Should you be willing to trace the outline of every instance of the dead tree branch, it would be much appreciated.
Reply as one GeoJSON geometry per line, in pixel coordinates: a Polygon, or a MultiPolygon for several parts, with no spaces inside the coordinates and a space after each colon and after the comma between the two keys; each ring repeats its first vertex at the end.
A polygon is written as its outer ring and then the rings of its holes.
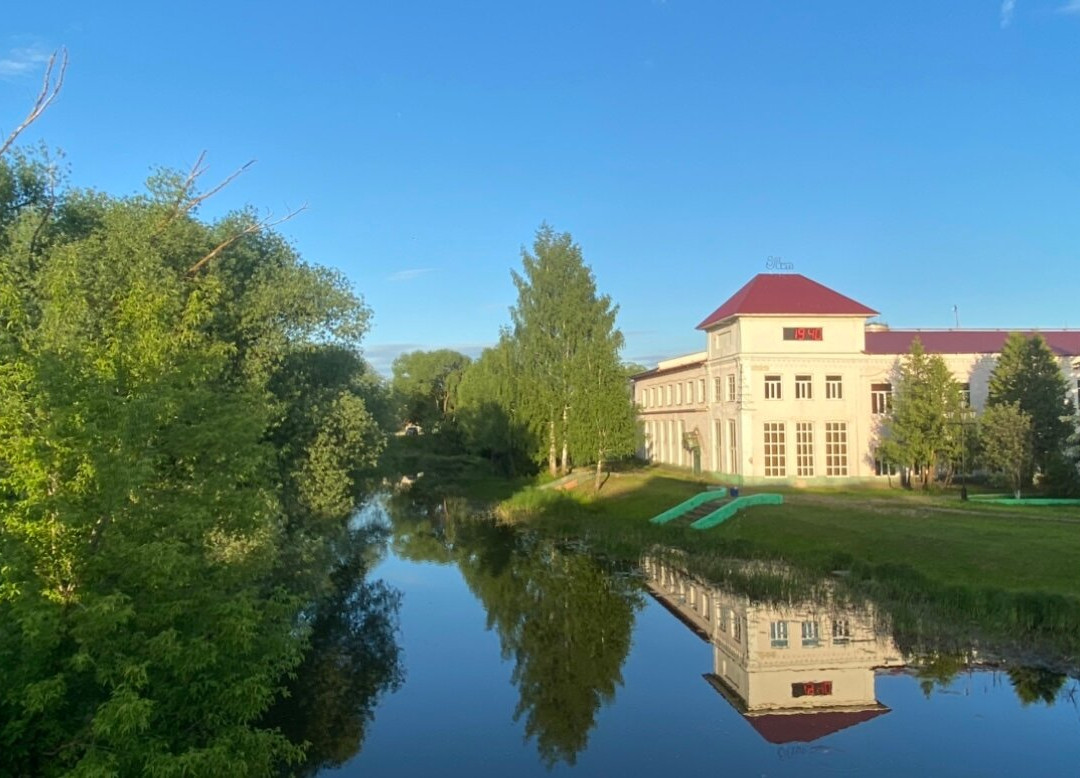
{"type": "Polygon", "coordinates": [[[188,270],[188,275],[193,276],[229,246],[243,237],[278,225],[290,220],[308,208],[306,204],[275,220],[270,216],[253,223],[221,242],[205,255],[188,270]]]}
{"type": "Polygon", "coordinates": [[[234,171],[214,187],[203,193],[191,197],[197,180],[205,173],[208,168],[205,164],[206,151],[204,149],[200,154],[180,187],[175,201],[171,210],[154,231],[156,236],[170,224],[182,215],[189,212],[203,202],[219,192],[255,164],[256,160],[252,159],[234,171]]]}
{"type": "Polygon", "coordinates": [[[68,64],[68,53],[66,48],[62,47],[50,55],[43,79],[42,87],[30,111],[24,120],[9,135],[0,147],[0,157],[4,154],[14,143],[21,133],[42,115],[47,108],[54,102],[62,87],[68,64]]]}

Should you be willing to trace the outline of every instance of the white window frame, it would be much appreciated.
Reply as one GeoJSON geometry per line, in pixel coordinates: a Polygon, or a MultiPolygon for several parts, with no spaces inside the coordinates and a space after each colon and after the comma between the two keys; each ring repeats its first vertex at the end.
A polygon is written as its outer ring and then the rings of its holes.
{"type": "Polygon", "coordinates": [[[764,399],[769,400],[782,400],[782,376],[774,374],[764,376],[764,399]]]}
{"type": "Polygon", "coordinates": [[[812,375],[795,375],[795,400],[809,400],[813,399],[812,381],[812,375]]]}
{"type": "Polygon", "coordinates": [[[789,644],[788,625],[786,621],[774,621],[770,623],[770,644],[772,648],[787,648],[789,644]]]}
{"type": "Polygon", "coordinates": [[[764,472],[765,477],[786,477],[786,424],[782,422],[764,422],[763,432],[764,472]]]}
{"type": "Polygon", "coordinates": [[[733,403],[736,399],[736,377],[734,373],[728,373],[726,379],[726,385],[727,393],[726,400],[733,403]]]}
{"type": "Polygon", "coordinates": [[[843,400],[843,379],[842,375],[827,375],[825,379],[825,398],[828,400],[843,400]]]}
{"type": "Polygon", "coordinates": [[[796,476],[801,477],[813,477],[815,473],[814,468],[814,437],[813,422],[796,422],[796,476]]]}
{"type": "Polygon", "coordinates": [[[848,447],[847,422],[825,422],[825,429],[826,477],[846,477],[848,473],[848,447]]]}
{"type": "Polygon", "coordinates": [[[871,413],[876,416],[887,415],[891,409],[892,405],[892,388],[890,383],[875,383],[871,385],[871,413]]]}

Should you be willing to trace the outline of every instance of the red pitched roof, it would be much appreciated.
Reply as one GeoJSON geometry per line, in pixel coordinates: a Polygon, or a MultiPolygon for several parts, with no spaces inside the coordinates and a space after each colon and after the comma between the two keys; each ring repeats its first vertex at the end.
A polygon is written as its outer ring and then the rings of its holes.
{"type": "Polygon", "coordinates": [[[767,741],[774,744],[782,744],[794,742],[811,742],[820,738],[888,713],[890,709],[883,707],[859,711],[810,711],[801,713],[754,715],[746,716],[747,722],[767,741]]]}
{"type": "MultiPolygon", "coordinates": [[[[921,340],[926,352],[936,354],[982,354],[999,353],[1011,330],[945,330],[931,331],[909,330],[866,331],[866,354],[907,354],[916,336],[921,340]]],[[[1060,356],[1080,356],[1080,330],[1049,330],[1045,331],[1019,331],[1025,335],[1041,334],[1054,352],[1060,356]]]]}
{"type": "Polygon", "coordinates": [[[758,274],[701,323],[697,328],[705,329],[726,319],[740,315],[842,315],[875,316],[878,312],[800,274],[758,274]]]}

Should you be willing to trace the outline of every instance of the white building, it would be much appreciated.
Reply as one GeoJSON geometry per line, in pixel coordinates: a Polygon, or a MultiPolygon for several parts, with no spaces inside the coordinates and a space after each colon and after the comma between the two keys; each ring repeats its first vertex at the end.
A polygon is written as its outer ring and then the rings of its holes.
{"type": "MultiPolygon", "coordinates": [[[[844,479],[869,480],[889,475],[874,455],[900,362],[917,336],[928,353],[940,354],[963,387],[971,406],[980,410],[986,400],[989,377],[1010,330],[895,330],[869,322],[878,312],[799,274],[758,274],[697,326],[705,333],[706,350],[660,362],[656,368],[633,377],[633,387],[645,440],[639,455],[650,461],[710,471],[736,483],[782,481],[800,485],[844,479]]],[[[1080,401],[1080,330],[1039,331],[1059,357],[1078,405],[1080,401]]]]}

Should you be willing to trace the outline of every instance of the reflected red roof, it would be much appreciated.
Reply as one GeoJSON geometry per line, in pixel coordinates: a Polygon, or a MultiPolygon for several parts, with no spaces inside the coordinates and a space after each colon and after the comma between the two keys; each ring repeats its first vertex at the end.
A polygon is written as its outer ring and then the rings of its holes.
{"type": "Polygon", "coordinates": [[[747,720],[764,739],[773,744],[782,744],[794,742],[808,743],[847,728],[864,722],[889,712],[889,708],[883,707],[859,711],[824,711],[784,714],[771,714],[746,716],[747,720]]]}
{"type": "Polygon", "coordinates": [[[866,306],[800,274],[758,274],[747,283],[714,312],[698,325],[697,329],[705,329],[726,319],[740,315],[842,315],[875,316],[878,312],[866,306]]]}
{"type": "MultiPolygon", "coordinates": [[[[916,336],[920,339],[926,352],[936,354],[988,354],[1000,352],[1011,330],[943,330],[931,331],[909,330],[866,331],[866,354],[908,354],[916,336]]],[[[1055,330],[1033,331],[1018,331],[1027,336],[1041,334],[1055,353],[1060,356],[1080,356],[1080,330],[1055,330]]]]}

